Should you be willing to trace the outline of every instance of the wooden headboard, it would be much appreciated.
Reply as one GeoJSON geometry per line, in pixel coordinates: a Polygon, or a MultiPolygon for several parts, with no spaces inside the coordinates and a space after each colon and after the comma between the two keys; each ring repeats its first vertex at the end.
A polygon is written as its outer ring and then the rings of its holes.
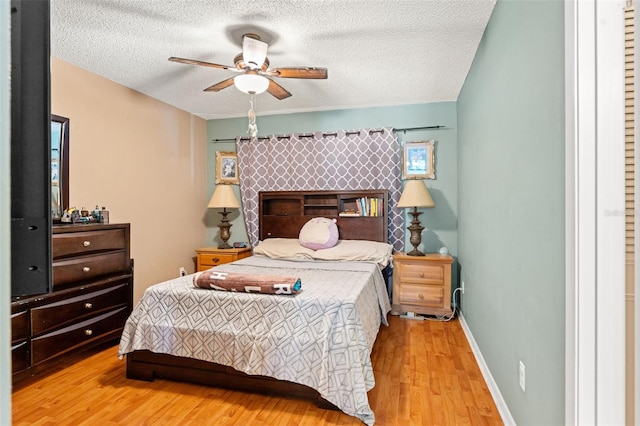
{"type": "Polygon", "coordinates": [[[306,222],[315,217],[336,218],[340,239],[365,240],[384,242],[388,242],[388,190],[339,190],[337,191],[281,191],[259,192],[259,239],[263,240],[267,238],[298,238],[300,230],[306,222]],[[369,210],[369,215],[365,216],[356,215],[346,216],[350,212],[360,212],[363,206],[369,210]],[[359,200],[366,200],[365,207],[359,200]]]}

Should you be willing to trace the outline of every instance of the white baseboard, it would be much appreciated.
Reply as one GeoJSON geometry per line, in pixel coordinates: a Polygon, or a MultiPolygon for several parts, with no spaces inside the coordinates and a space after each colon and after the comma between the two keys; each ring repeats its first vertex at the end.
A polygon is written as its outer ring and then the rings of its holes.
{"type": "Polygon", "coordinates": [[[506,403],[503,398],[499,389],[493,378],[489,369],[462,313],[459,311],[459,317],[460,323],[474,355],[487,385],[501,417],[503,422],[507,426],[516,425],[506,403]]]}

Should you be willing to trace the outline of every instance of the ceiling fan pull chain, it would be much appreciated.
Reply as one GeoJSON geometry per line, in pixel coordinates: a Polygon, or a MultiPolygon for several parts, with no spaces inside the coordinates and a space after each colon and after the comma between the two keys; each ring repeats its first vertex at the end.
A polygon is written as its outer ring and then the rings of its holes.
{"type": "Polygon", "coordinates": [[[249,121],[247,133],[249,133],[254,139],[257,135],[258,130],[257,128],[256,119],[256,115],[254,109],[255,94],[252,94],[251,97],[250,104],[250,108],[248,112],[248,117],[249,121]]]}

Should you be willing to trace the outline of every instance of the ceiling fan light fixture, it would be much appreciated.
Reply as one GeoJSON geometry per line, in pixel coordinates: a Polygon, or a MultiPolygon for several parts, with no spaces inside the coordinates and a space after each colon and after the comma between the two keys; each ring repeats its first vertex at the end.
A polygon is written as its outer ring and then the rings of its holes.
{"type": "Polygon", "coordinates": [[[261,68],[266,59],[268,44],[260,40],[260,36],[253,34],[245,34],[243,37],[243,51],[242,53],[245,64],[254,71],[261,68]]]}
{"type": "Polygon", "coordinates": [[[234,84],[238,90],[248,94],[259,94],[265,92],[269,86],[269,80],[265,77],[259,75],[253,74],[242,74],[234,78],[234,84]]]}

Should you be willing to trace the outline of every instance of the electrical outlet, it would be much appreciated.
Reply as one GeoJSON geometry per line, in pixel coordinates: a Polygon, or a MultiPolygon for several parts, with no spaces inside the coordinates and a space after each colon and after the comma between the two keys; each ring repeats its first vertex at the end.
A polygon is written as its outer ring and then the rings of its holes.
{"type": "Polygon", "coordinates": [[[465,283],[463,279],[461,282],[461,294],[464,294],[465,292],[465,283]]]}
{"type": "Polygon", "coordinates": [[[185,268],[184,267],[180,267],[179,270],[179,276],[186,276],[187,274],[187,272],[185,268]]]}
{"type": "Polygon", "coordinates": [[[522,361],[519,361],[519,384],[523,392],[525,392],[525,366],[522,361]]]}

